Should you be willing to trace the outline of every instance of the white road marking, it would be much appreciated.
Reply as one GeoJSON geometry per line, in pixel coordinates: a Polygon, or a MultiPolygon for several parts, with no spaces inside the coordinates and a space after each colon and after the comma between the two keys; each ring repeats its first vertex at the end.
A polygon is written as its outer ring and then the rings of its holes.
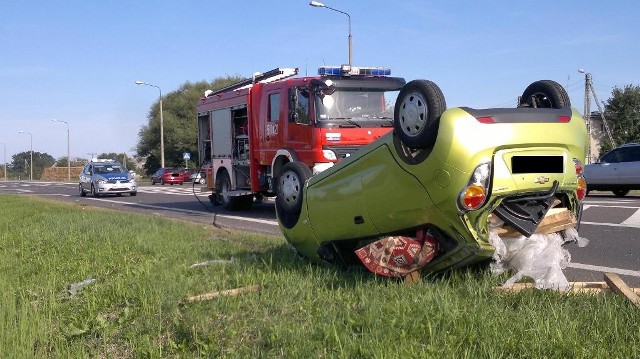
{"type": "Polygon", "coordinates": [[[124,202],[116,200],[111,200],[103,198],[84,198],[90,200],[94,200],[102,202],[107,202],[125,205],[135,206],[159,210],[169,210],[174,212],[178,212],[191,214],[198,215],[215,215],[216,218],[224,218],[229,219],[238,220],[269,225],[278,226],[278,221],[269,220],[228,215],[210,212],[206,212],[168,207],[138,203],[134,203],[124,202]]]}
{"type": "Polygon", "coordinates": [[[571,262],[567,264],[567,267],[586,270],[592,271],[603,272],[609,272],[621,275],[625,275],[637,277],[640,277],[640,271],[629,270],[617,268],[608,267],[591,265],[588,264],[572,263],[571,262]]]}
{"type": "Polygon", "coordinates": [[[622,225],[629,226],[640,227],[640,211],[636,211],[636,212],[620,224],[622,225]]]}
{"type": "Polygon", "coordinates": [[[636,228],[640,228],[640,224],[622,224],[614,223],[594,222],[586,221],[582,220],[581,222],[580,220],[580,225],[584,224],[589,225],[602,226],[617,227],[636,228]]]}

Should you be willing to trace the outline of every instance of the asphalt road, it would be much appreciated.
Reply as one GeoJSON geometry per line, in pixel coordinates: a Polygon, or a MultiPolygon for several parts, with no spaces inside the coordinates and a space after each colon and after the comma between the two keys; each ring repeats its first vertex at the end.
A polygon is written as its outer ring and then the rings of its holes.
{"type": "MultiPolygon", "coordinates": [[[[79,197],[76,183],[12,182],[0,182],[0,193],[28,194],[57,199],[89,206],[95,206],[140,212],[154,215],[200,223],[214,224],[221,227],[240,229],[281,236],[276,220],[273,201],[269,200],[255,205],[251,211],[243,212],[229,212],[220,207],[211,207],[206,194],[199,191],[202,186],[193,184],[156,186],[141,186],[137,196],[105,197],[98,198],[79,197]]],[[[628,284],[633,287],[640,287],[640,196],[629,196],[622,198],[617,198],[604,192],[594,192],[584,201],[584,211],[579,231],[580,236],[589,240],[588,246],[581,248],[574,244],[569,244],[567,248],[571,255],[571,261],[564,272],[569,281],[603,281],[603,272],[612,272],[618,274],[628,284]]]]}

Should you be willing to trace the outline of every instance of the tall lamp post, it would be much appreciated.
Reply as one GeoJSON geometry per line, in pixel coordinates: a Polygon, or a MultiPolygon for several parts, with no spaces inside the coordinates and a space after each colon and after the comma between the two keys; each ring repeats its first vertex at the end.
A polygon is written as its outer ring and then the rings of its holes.
{"type": "Polygon", "coordinates": [[[67,128],[67,154],[68,180],[70,183],[71,178],[70,173],[70,148],[69,123],[66,121],[54,119],[50,120],[53,122],[62,123],[66,124],[67,128]]]}
{"type": "Polygon", "coordinates": [[[159,86],[143,82],[144,81],[135,81],[136,86],[137,85],[144,85],[154,87],[158,89],[159,91],[159,95],[160,117],[160,147],[161,163],[161,167],[164,168],[165,167],[164,152],[164,144],[163,121],[163,115],[162,96],[162,92],[160,87],[159,86]]]}
{"type": "Polygon", "coordinates": [[[324,8],[338,12],[343,14],[347,16],[348,18],[349,29],[348,42],[348,63],[350,67],[352,64],[352,41],[351,22],[350,15],[347,13],[343,11],[327,6],[323,3],[316,1],[310,1],[309,5],[315,7],[319,7],[324,8]]]}
{"type": "Polygon", "coordinates": [[[30,181],[34,180],[33,179],[33,146],[32,134],[28,132],[23,131],[19,131],[19,133],[26,134],[28,134],[30,137],[30,181]]]}
{"type": "Polygon", "coordinates": [[[4,179],[6,182],[7,178],[7,171],[6,154],[6,143],[0,143],[3,145],[4,151],[4,179]]]}

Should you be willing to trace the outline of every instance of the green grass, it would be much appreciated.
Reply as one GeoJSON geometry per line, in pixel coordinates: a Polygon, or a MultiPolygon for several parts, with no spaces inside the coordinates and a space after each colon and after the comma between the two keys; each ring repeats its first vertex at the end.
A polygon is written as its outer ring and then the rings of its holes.
{"type": "Polygon", "coordinates": [[[142,215],[44,201],[36,198],[2,195],[0,199],[0,358],[139,358],[195,358],[429,358],[434,357],[467,358],[640,358],[640,311],[619,295],[577,295],[531,290],[514,294],[498,294],[491,289],[506,277],[496,278],[485,269],[460,271],[408,285],[360,271],[340,271],[333,267],[313,265],[295,258],[281,237],[244,233],[142,215]],[[187,297],[208,292],[249,286],[259,284],[262,290],[185,305],[187,297]],[[96,280],[70,298],[69,285],[91,278],[96,280]],[[231,262],[191,268],[192,264],[210,260],[234,258],[231,262]]]}

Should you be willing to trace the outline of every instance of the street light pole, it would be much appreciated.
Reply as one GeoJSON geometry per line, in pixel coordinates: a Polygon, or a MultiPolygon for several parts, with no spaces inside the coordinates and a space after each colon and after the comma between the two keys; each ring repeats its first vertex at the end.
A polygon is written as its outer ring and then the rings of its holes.
{"type": "Polygon", "coordinates": [[[68,175],[68,179],[69,183],[71,181],[70,170],[70,140],[69,123],[66,121],[54,119],[50,120],[53,122],[63,123],[67,125],[67,153],[68,175]]]}
{"type": "Polygon", "coordinates": [[[352,66],[352,41],[351,22],[350,15],[347,13],[343,11],[327,6],[323,3],[316,1],[310,1],[309,5],[315,7],[320,7],[335,11],[343,14],[347,16],[348,18],[349,31],[348,38],[348,62],[349,66],[352,66]]]}
{"type": "Polygon", "coordinates": [[[157,88],[159,91],[159,95],[160,117],[160,147],[161,163],[161,167],[164,168],[165,167],[164,152],[164,145],[163,116],[162,93],[161,89],[159,86],[151,84],[146,83],[142,81],[135,81],[136,85],[145,85],[157,88]]]}
{"type": "Polygon", "coordinates": [[[27,132],[23,131],[19,131],[19,133],[26,134],[28,134],[30,137],[30,181],[34,180],[33,179],[33,146],[32,133],[27,132]]]}
{"type": "Polygon", "coordinates": [[[3,145],[4,151],[4,180],[7,181],[7,171],[6,154],[6,143],[0,143],[3,145]]]}

